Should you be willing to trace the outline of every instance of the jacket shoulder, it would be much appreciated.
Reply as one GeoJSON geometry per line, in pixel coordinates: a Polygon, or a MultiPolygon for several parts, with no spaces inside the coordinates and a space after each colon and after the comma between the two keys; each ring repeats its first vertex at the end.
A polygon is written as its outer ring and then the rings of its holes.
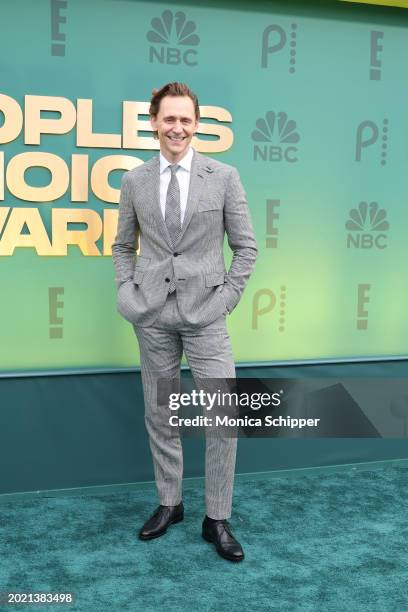
{"type": "Polygon", "coordinates": [[[158,155],[152,158],[134,168],[123,173],[122,177],[122,181],[128,181],[133,179],[137,179],[142,176],[143,176],[146,171],[148,171],[158,165],[158,159],[159,161],[158,155]]]}
{"type": "Polygon", "coordinates": [[[211,171],[215,171],[222,174],[229,175],[233,172],[237,172],[237,169],[231,165],[203,155],[198,153],[195,154],[199,156],[201,166],[208,167],[211,171]]]}

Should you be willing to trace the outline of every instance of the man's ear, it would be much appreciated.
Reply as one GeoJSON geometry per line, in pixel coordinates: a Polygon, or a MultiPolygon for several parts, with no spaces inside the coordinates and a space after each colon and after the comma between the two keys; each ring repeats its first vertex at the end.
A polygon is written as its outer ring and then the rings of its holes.
{"type": "Polygon", "coordinates": [[[151,126],[153,130],[153,131],[157,131],[157,117],[153,116],[150,116],[150,120],[151,126]]]}

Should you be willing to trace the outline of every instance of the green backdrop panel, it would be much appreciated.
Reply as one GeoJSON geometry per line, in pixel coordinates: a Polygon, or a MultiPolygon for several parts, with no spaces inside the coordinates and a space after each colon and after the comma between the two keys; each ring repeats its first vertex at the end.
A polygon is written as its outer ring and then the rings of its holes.
{"type": "MultiPolygon", "coordinates": [[[[215,158],[238,167],[245,187],[259,245],[259,260],[240,304],[228,320],[237,362],[272,362],[278,360],[340,359],[399,356],[407,354],[408,322],[408,279],[401,269],[408,255],[406,202],[408,183],[407,112],[408,84],[405,78],[408,16],[405,11],[358,6],[346,3],[278,3],[183,4],[113,0],[65,0],[2,2],[2,35],[0,41],[0,93],[15,100],[24,112],[24,95],[51,96],[93,100],[93,131],[121,134],[123,100],[148,102],[152,88],[174,80],[186,81],[197,92],[201,105],[223,107],[232,115],[233,145],[215,158]]],[[[43,134],[40,144],[24,144],[24,128],[14,140],[0,144],[0,197],[0,268],[1,272],[0,329],[1,342],[0,367],[3,372],[79,368],[120,368],[138,365],[138,348],[131,328],[116,312],[114,274],[111,255],[85,256],[76,245],[69,246],[67,256],[40,256],[34,247],[16,247],[11,255],[4,254],[8,240],[13,239],[12,214],[29,208],[37,210],[52,242],[54,238],[51,222],[52,209],[94,210],[102,219],[105,211],[116,211],[118,206],[95,197],[90,188],[86,202],[71,202],[70,191],[51,202],[30,202],[14,196],[9,184],[9,165],[21,152],[52,152],[70,166],[72,154],[89,155],[89,171],[97,160],[108,155],[130,155],[147,161],[156,151],[76,146],[76,127],[64,135],[43,134]]],[[[45,186],[51,178],[45,169],[32,168],[24,175],[28,185],[45,186]]],[[[121,171],[111,172],[110,186],[119,187],[121,171]]],[[[8,115],[0,113],[0,138],[8,115]]],[[[20,233],[32,238],[32,228],[23,226],[20,233]]],[[[71,224],[69,229],[86,230],[84,224],[71,224]]],[[[42,113],[42,117],[58,118],[58,113],[42,113]]],[[[102,238],[96,244],[102,253],[102,238]]]]}

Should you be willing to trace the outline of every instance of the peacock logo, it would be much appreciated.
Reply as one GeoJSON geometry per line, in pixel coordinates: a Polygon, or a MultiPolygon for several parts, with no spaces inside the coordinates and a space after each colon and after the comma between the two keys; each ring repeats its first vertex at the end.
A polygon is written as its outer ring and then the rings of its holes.
{"type": "Polygon", "coordinates": [[[257,129],[252,132],[252,140],[259,142],[272,142],[275,135],[275,140],[279,139],[279,142],[284,143],[299,143],[300,137],[296,130],[296,122],[293,120],[288,120],[288,115],[284,112],[276,113],[272,111],[268,111],[265,116],[265,118],[259,118],[256,122],[257,129]]]}
{"type": "Polygon", "coordinates": [[[347,248],[371,248],[375,247],[381,249],[386,248],[387,244],[385,243],[387,235],[383,233],[389,231],[389,223],[386,218],[387,214],[385,209],[379,207],[377,202],[369,202],[361,201],[357,207],[350,210],[348,219],[345,224],[346,229],[354,234],[348,234],[347,239],[347,248]]]}
{"type": "Polygon", "coordinates": [[[272,144],[254,145],[254,161],[260,160],[265,161],[284,161],[293,162],[298,161],[296,155],[298,149],[294,145],[300,142],[300,136],[297,130],[296,121],[289,119],[287,113],[281,112],[268,111],[264,118],[257,119],[256,124],[256,129],[252,131],[251,138],[256,143],[270,143],[272,144]]]}
{"type": "Polygon", "coordinates": [[[173,12],[169,10],[165,10],[160,17],[156,17],[151,20],[151,25],[152,29],[147,32],[147,40],[155,46],[150,46],[149,55],[149,62],[157,61],[164,64],[176,64],[185,63],[186,65],[193,66],[197,65],[197,50],[184,47],[195,47],[199,45],[200,39],[196,32],[196,25],[194,21],[188,20],[185,13],[181,11],[173,12]]]}

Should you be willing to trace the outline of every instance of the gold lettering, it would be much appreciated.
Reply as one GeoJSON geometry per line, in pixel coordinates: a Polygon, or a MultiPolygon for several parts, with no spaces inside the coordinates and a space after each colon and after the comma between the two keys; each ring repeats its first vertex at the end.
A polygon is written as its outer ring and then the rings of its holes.
{"type": "Polygon", "coordinates": [[[10,207],[0,207],[0,236],[2,231],[2,230],[8,214],[10,210],[10,207]]]}
{"type": "MultiPolygon", "coordinates": [[[[57,200],[66,194],[69,188],[71,202],[88,202],[90,188],[97,198],[111,204],[118,204],[120,191],[109,184],[110,173],[116,170],[130,170],[142,164],[143,160],[132,155],[108,155],[98,159],[90,170],[89,155],[72,153],[70,169],[64,159],[52,153],[38,151],[21,153],[11,157],[7,165],[4,152],[0,150],[0,202],[4,201],[6,185],[12,195],[24,201],[44,203],[57,200]],[[50,180],[45,187],[35,187],[27,184],[25,177],[27,170],[37,167],[46,168],[50,174],[50,180]]],[[[66,256],[68,252],[68,245],[77,245],[84,256],[111,256],[113,242],[117,232],[118,212],[117,207],[106,209],[101,215],[92,209],[64,208],[52,209],[52,241],[48,236],[38,208],[13,208],[0,206],[0,255],[12,255],[16,247],[34,248],[39,256],[51,255],[66,256]],[[84,223],[84,229],[70,229],[74,223],[84,223]],[[103,243],[100,250],[96,243],[99,239],[103,243]]],[[[149,102],[123,101],[122,134],[93,133],[93,101],[89,99],[77,99],[77,109],[69,99],[61,97],[25,95],[25,119],[24,144],[40,146],[42,134],[65,134],[71,131],[77,121],[77,146],[97,148],[159,150],[159,141],[148,134],[153,132],[148,116],[149,102]],[[43,117],[46,111],[60,114],[52,118],[43,117]]],[[[232,116],[226,109],[214,106],[200,106],[201,118],[193,144],[197,151],[211,153],[226,151],[232,146],[234,138],[232,130],[222,123],[232,122],[232,116]],[[199,134],[214,136],[216,140],[201,140],[199,134]],[[214,119],[218,123],[205,123],[205,119],[214,119]]],[[[0,116],[4,114],[4,121],[0,129],[0,144],[8,143],[17,138],[23,129],[23,113],[17,101],[0,93],[0,116]]]]}
{"type": "Polygon", "coordinates": [[[92,128],[93,123],[92,119],[93,107],[93,103],[91,99],[77,99],[77,146],[85,147],[104,148],[121,148],[121,135],[117,134],[93,133],[92,128]]]}
{"type": "MultiPolygon", "coordinates": [[[[197,137],[193,137],[192,144],[196,150],[202,153],[209,153],[222,152],[228,150],[232,146],[234,138],[232,130],[228,127],[211,123],[202,123],[200,122],[196,133],[201,134],[215,135],[220,138],[217,140],[201,140],[197,137]]],[[[221,107],[211,106],[200,106],[200,114],[201,118],[205,117],[218,119],[218,121],[231,122],[232,118],[231,114],[225,109],[221,107]]]]}
{"type": "Polygon", "coordinates": [[[23,113],[18,103],[12,98],[3,94],[0,94],[0,112],[4,114],[4,122],[0,129],[0,144],[4,144],[12,141],[17,138],[21,131],[23,126],[23,113]]]}
{"type": "Polygon", "coordinates": [[[144,163],[142,160],[136,157],[124,155],[109,155],[101,158],[95,162],[91,172],[91,187],[94,194],[100,199],[106,202],[113,203],[119,203],[120,190],[112,188],[109,184],[108,180],[110,172],[116,169],[130,170],[144,163]]]}
{"type": "Polygon", "coordinates": [[[43,152],[28,152],[16,155],[10,161],[7,168],[6,175],[7,186],[12,194],[16,197],[25,201],[38,202],[46,202],[56,200],[62,196],[67,191],[69,184],[69,173],[67,165],[63,159],[54,154],[43,152]],[[51,182],[46,187],[35,187],[28,185],[25,181],[25,171],[32,167],[46,167],[51,173],[51,182]]]}
{"type": "Polygon", "coordinates": [[[4,200],[4,152],[0,152],[0,200],[4,200]]]}
{"type": "Polygon", "coordinates": [[[101,254],[96,244],[102,233],[102,221],[99,215],[96,211],[89,209],[75,209],[53,208],[52,213],[53,241],[53,255],[67,256],[67,244],[73,244],[78,245],[82,253],[86,256],[97,256],[101,254]],[[68,230],[68,223],[81,222],[87,224],[86,230],[68,230]]]}
{"type": "Polygon", "coordinates": [[[71,101],[63,97],[45,96],[25,95],[25,144],[39,145],[41,140],[41,134],[64,134],[69,132],[75,126],[76,118],[76,112],[75,107],[71,101]],[[41,118],[41,111],[55,111],[60,113],[60,117],[56,118],[41,118]]]}
{"type": "Polygon", "coordinates": [[[88,197],[89,182],[88,179],[88,155],[76,154],[71,155],[71,202],[88,202],[88,197]]]}
{"type": "Polygon", "coordinates": [[[36,249],[38,255],[44,256],[53,254],[51,245],[38,208],[16,208],[12,209],[6,226],[0,242],[0,255],[12,255],[16,247],[32,247],[36,249]],[[21,234],[25,224],[30,232],[27,234],[21,234]]]}
{"type": "Polygon", "coordinates": [[[138,136],[139,131],[153,132],[150,122],[150,120],[139,120],[138,115],[149,115],[149,103],[145,102],[127,101],[123,101],[123,148],[153,150],[159,149],[159,141],[153,137],[138,136]]]}

